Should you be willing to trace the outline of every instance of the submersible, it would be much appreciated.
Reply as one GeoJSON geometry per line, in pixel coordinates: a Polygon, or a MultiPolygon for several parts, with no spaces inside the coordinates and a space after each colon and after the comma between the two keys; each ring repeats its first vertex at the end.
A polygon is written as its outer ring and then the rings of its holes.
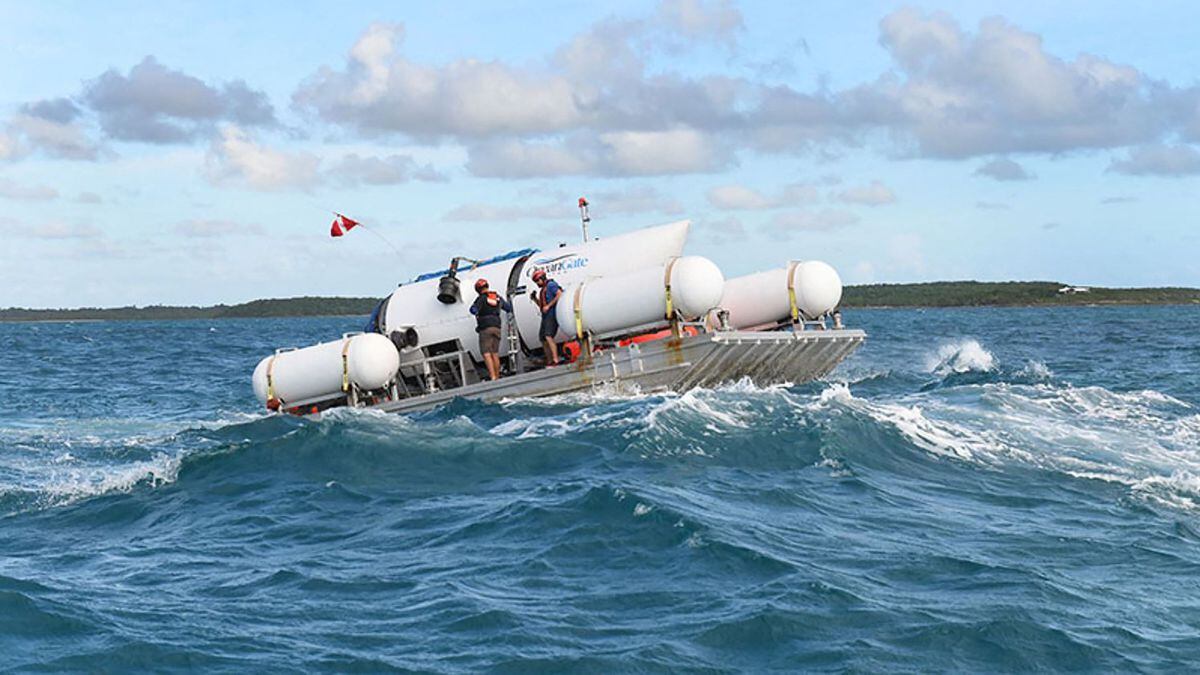
{"type": "Polygon", "coordinates": [[[545,251],[522,249],[481,260],[458,256],[447,267],[400,285],[376,307],[365,331],[309,347],[281,349],[259,361],[252,378],[256,395],[267,408],[302,414],[339,406],[372,407],[401,413],[429,408],[458,397],[491,401],[512,397],[543,396],[607,387],[678,391],[747,378],[759,385],[804,382],[824,376],[865,340],[864,331],[842,327],[837,310],[843,286],[833,267],[815,260],[785,262],[767,271],[727,280],[713,260],[683,254],[691,223],[680,221],[545,251]],[[462,293],[483,278],[510,301],[513,310],[502,317],[500,356],[505,371],[499,380],[488,381],[468,297],[462,293]],[[560,285],[563,292],[555,308],[566,364],[546,364],[539,336],[541,310],[529,296],[533,272],[541,270],[560,285]]]}

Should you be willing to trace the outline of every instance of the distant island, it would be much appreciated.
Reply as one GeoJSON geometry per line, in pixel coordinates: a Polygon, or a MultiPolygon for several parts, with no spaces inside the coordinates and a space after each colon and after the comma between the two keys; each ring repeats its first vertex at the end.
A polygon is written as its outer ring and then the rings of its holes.
{"type": "MultiPolygon", "coordinates": [[[[885,307],[966,307],[1200,304],[1200,288],[1113,288],[1072,286],[1054,282],[990,282],[956,281],[909,284],[879,284],[848,286],[843,291],[842,308],[885,307]]],[[[233,305],[197,306],[133,306],[110,308],[43,309],[8,308],[0,310],[0,321],[162,320],[327,316],[367,316],[381,298],[304,296],[284,299],[266,299],[233,305]]]]}
{"type": "Polygon", "coordinates": [[[908,284],[879,284],[848,286],[843,290],[842,307],[939,307],[1139,305],[1193,304],[1200,303],[1200,289],[1171,287],[1149,288],[1114,288],[1074,286],[1056,282],[1035,281],[1031,282],[992,282],[955,281],[908,284]]]}
{"type": "Polygon", "coordinates": [[[306,296],[286,299],[263,299],[234,305],[196,306],[174,306],[154,305],[141,307],[133,306],[109,308],[45,309],[9,308],[0,310],[0,321],[77,321],[100,320],[163,320],[198,319],[255,318],[321,316],[367,316],[379,302],[380,298],[306,296]]]}

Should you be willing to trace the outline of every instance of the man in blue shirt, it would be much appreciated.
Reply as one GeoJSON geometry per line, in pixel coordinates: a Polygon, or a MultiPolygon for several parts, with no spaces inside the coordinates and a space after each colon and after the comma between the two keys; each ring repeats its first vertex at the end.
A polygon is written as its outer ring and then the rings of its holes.
{"type": "Polygon", "coordinates": [[[541,289],[533,294],[533,299],[541,311],[541,322],[539,332],[539,336],[544,347],[547,367],[552,367],[558,363],[558,353],[555,338],[559,329],[556,313],[556,306],[562,294],[562,288],[553,280],[548,278],[544,270],[538,269],[533,272],[532,279],[541,289]]]}

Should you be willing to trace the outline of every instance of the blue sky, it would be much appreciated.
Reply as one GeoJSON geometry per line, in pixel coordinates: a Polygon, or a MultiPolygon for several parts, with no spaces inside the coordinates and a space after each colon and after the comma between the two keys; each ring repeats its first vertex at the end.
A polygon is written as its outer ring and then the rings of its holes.
{"type": "Polygon", "coordinates": [[[790,258],[821,258],[836,266],[847,283],[972,279],[1049,279],[1078,284],[1200,286],[1200,43],[1193,38],[1200,11],[1194,3],[1155,2],[1149,9],[1114,3],[744,3],[673,0],[661,3],[460,3],[451,10],[435,3],[0,3],[0,252],[0,306],[199,304],[310,294],[377,295],[456,254],[477,257],[524,246],[551,246],[577,237],[576,197],[589,197],[597,236],[687,217],[695,222],[688,251],[713,258],[730,277],[780,265],[790,258]],[[329,208],[357,217],[402,250],[399,255],[366,231],[331,240],[329,208]]]}

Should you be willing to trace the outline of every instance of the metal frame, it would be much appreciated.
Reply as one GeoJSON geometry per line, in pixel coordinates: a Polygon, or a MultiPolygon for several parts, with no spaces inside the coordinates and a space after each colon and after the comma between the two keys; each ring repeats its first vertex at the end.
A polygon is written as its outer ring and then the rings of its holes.
{"type": "MultiPolygon", "coordinates": [[[[785,330],[767,331],[713,331],[608,349],[571,364],[514,375],[495,381],[483,381],[456,388],[436,390],[370,406],[388,412],[412,412],[435,407],[457,397],[488,401],[519,397],[535,397],[589,390],[602,386],[630,387],[643,391],[670,390],[679,391],[747,378],[760,385],[807,382],[822,377],[862,344],[867,334],[857,329],[794,331],[785,330]]],[[[445,361],[458,357],[461,371],[465,363],[463,353],[456,352],[430,358],[445,361]]]]}

